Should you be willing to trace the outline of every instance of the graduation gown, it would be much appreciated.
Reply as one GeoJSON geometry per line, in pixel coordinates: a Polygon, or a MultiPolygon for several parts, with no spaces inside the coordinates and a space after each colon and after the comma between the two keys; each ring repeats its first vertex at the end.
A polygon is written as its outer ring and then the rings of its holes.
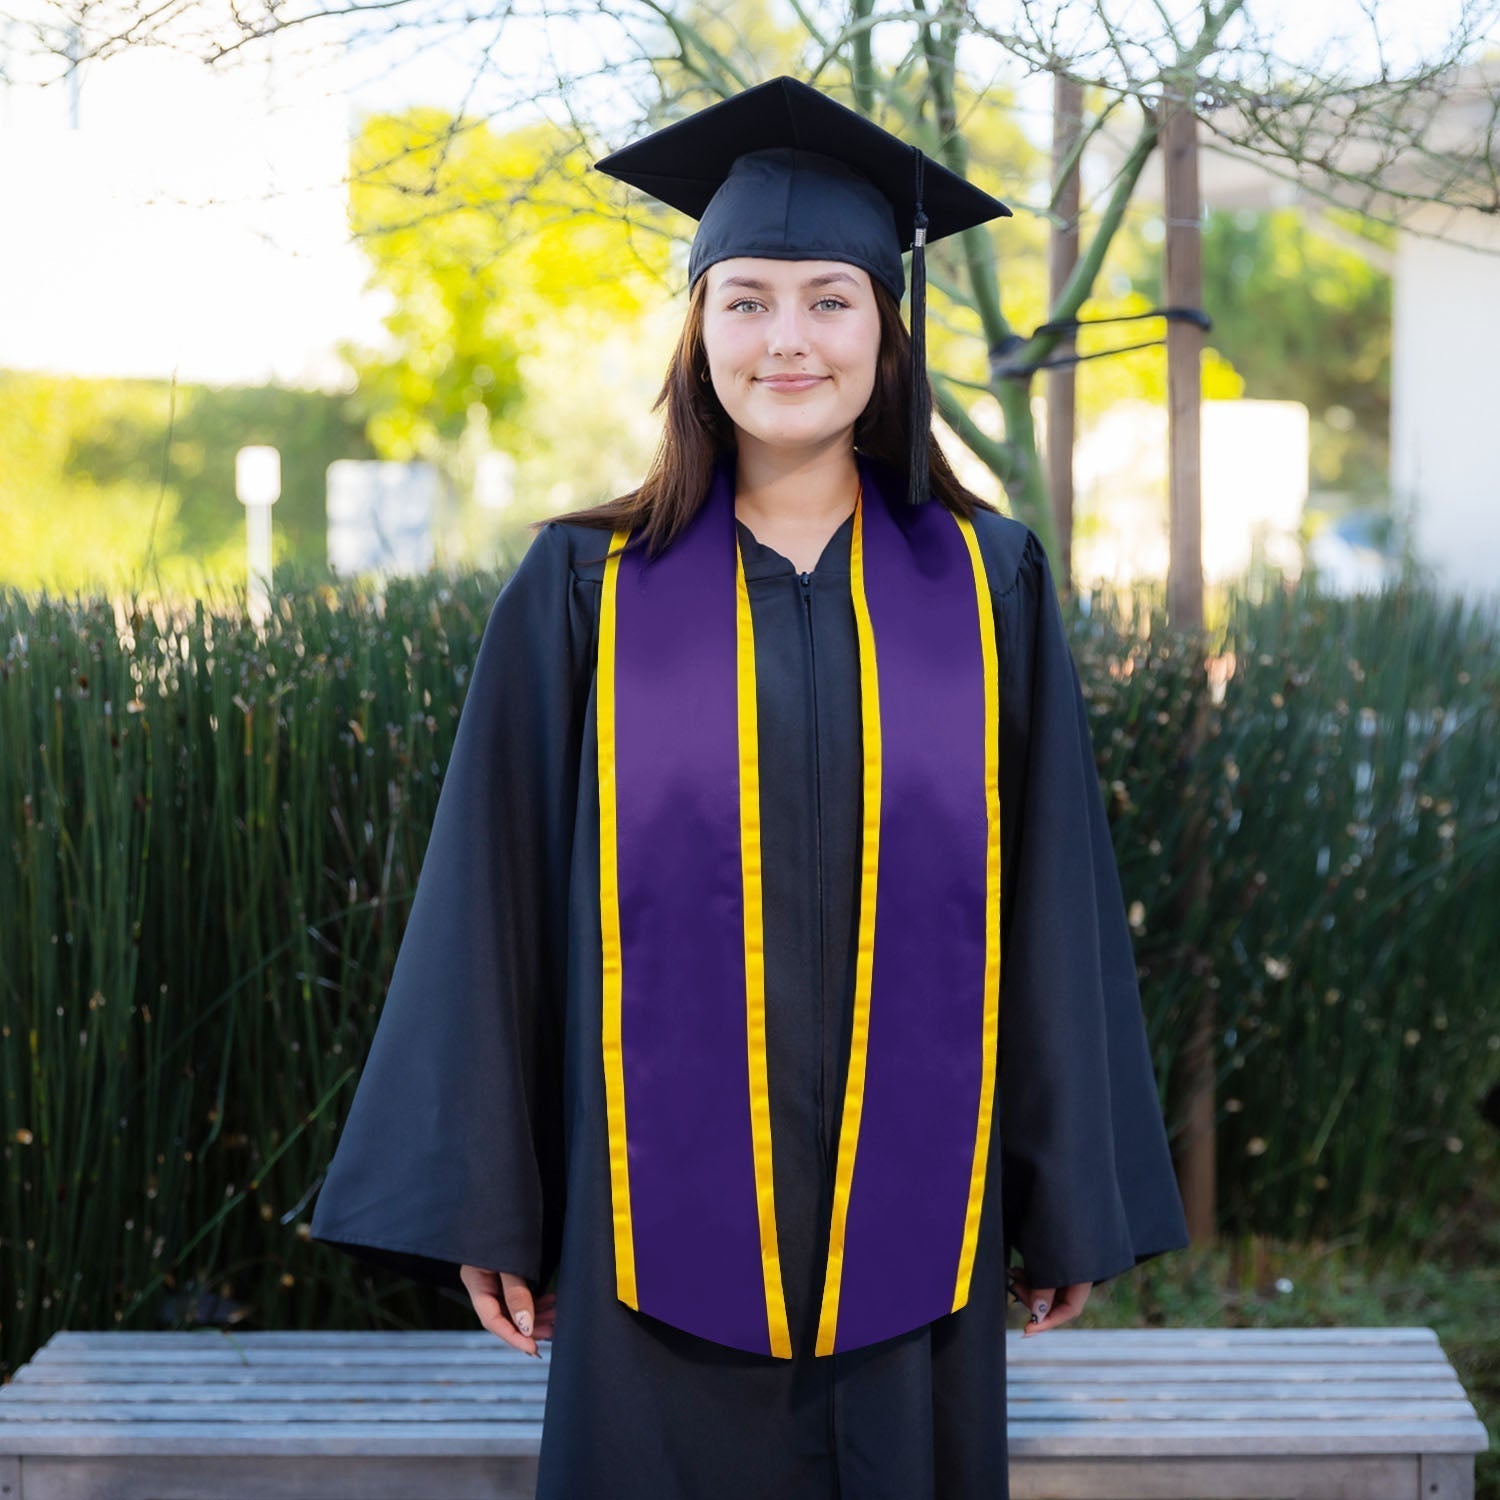
{"type": "Polygon", "coordinates": [[[794,1356],[784,1359],[723,1347],[633,1309],[616,1296],[603,1057],[595,668],[606,531],[554,520],[540,530],[497,600],[483,636],[387,1001],[311,1224],[312,1237],[418,1278],[458,1288],[460,1263],[523,1274],[538,1293],[555,1278],[558,1300],[538,1475],[537,1500],[994,1500],[1007,1494],[1005,1266],[1013,1250],[1036,1287],[1104,1280],[1188,1241],[1147,1045],[1127,920],[1082,696],[1044,551],[1029,527],[991,510],[973,517],[993,601],[1000,675],[1002,874],[1000,1060],[983,1211],[968,1304],[904,1335],[841,1353],[814,1355],[854,999],[861,802],[858,648],[850,575],[851,513],[806,574],[736,520],[754,623],[760,747],[767,1053],[777,1228],[794,1356]]]}

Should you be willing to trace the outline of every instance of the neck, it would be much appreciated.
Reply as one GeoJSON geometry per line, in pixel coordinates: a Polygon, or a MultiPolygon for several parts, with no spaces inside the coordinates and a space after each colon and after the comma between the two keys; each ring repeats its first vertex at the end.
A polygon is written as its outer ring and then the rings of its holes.
{"type": "Polygon", "coordinates": [[[859,485],[855,454],[847,441],[816,450],[772,448],[741,434],[737,446],[736,481],[736,508],[742,515],[805,525],[824,523],[835,526],[852,511],[859,485]]]}

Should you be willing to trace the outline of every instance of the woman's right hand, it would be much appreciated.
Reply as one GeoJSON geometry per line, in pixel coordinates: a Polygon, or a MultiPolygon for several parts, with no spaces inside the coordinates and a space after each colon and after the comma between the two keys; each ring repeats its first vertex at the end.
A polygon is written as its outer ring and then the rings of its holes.
{"type": "Polygon", "coordinates": [[[545,1293],[535,1305],[527,1280],[518,1275],[490,1270],[465,1264],[460,1267],[461,1280],[470,1297],[476,1316],[485,1328],[523,1352],[540,1358],[537,1340],[554,1336],[556,1292],[545,1293]]]}

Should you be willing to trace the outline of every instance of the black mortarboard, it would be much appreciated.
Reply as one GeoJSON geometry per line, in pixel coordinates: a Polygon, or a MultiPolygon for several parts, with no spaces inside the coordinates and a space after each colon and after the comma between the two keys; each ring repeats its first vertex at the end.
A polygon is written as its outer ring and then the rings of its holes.
{"type": "Polygon", "coordinates": [[[790,76],[782,76],[723,100],[603,158],[595,167],[700,220],[689,258],[690,285],[719,260],[737,256],[841,260],[863,268],[900,299],[905,289],[902,254],[913,251],[910,320],[913,351],[909,498],[915,503],[927,498],[927,439],[931,417],[925,354],[925,244],[1012,212],[1003,204],[865,117],[790,76]]]}

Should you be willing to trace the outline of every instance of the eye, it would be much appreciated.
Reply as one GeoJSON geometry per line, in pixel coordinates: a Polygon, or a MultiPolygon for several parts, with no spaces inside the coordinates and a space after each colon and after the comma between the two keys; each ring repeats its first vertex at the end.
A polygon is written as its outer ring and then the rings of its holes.
{"type": "Polygon", "coordinates": [[[841,299],[831,294],[820,299],[814,305],[820,307],[830,303],[834,308],[843,308],[849,305],[841,299]]]}
{"type": "Polygon", "coordinates": [[[728,310],[734,311],[745,305],[753,303],[760,306],[757,299],[747,297],[739,299],[728,305],[728,310]]]}

